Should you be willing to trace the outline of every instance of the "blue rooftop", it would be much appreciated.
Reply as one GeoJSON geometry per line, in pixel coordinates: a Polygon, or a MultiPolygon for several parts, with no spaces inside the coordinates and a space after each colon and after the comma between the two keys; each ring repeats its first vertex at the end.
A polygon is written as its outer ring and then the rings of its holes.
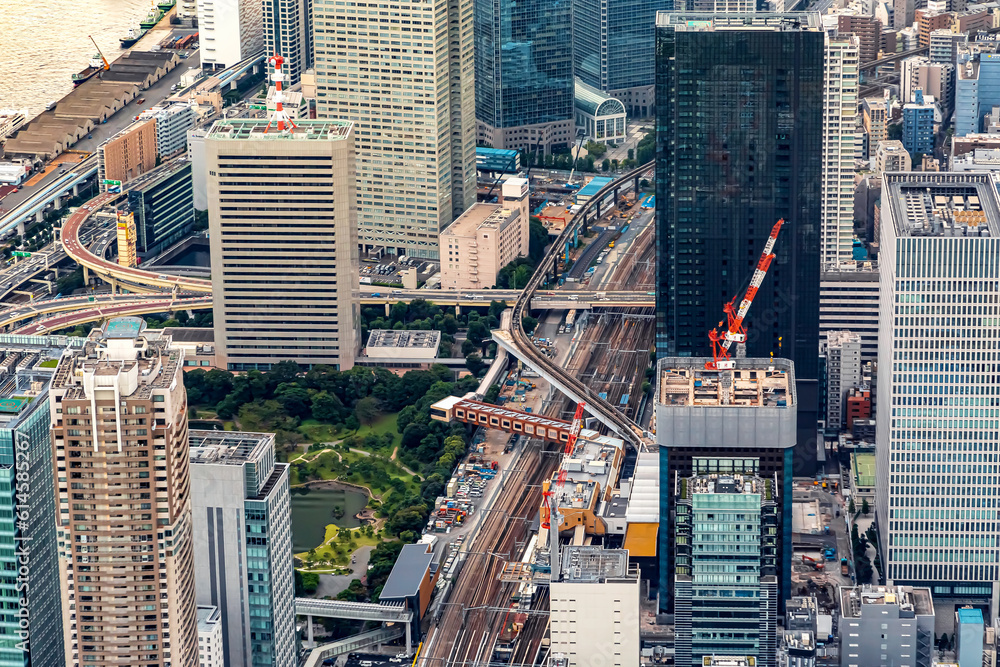
{"type": "Polygon", "coordinates": [[[959,623],[982,624],[984,623],[982,612],[980,609],[966,608],[957,610],[958,619],[959,623]]]}
{"type": "Polygon", "coordinates": [[[146,326],[145,322],[142,318],[136,317],[122,317],[109,320],[104,326],[103,331],[103,335],[104,339],[136,338],[146,326]]]}
{"type": "Polygon", "coordinates": [[[608,184],[612,182],[613,179],[609,177],[594,177],[577,193],[576,197],[585,196],[583,197],[593,196],[608,184]]]}

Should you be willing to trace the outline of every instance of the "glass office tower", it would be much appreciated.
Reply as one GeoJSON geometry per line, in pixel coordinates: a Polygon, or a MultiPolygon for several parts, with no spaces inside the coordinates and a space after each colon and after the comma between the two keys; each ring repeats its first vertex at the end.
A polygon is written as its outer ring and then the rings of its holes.
{"type": "Polygon", "coordinates": [[[782,217],[785,221],[774,250],[776,256],[746,321],[749,330],[746,351],[749,357],[781,356],[794,360],[798,381],[800,437],[796,453],[796,474],[810,473],[815,461],[817,373],[824,38],[817,16],[804,13],[766,14],[660,12],[657,17],[656,67],[657,149],[656,158],[657,256],[657,353],[661,356],[703,356],[711,353],[707,332],[724,319],[723,304],[743,295],[773,224],[782,217]]]}
{"type": "MultiPolygon", "coordinates": [[[[531,127],[554,123],[553,129],[536,128],[535,139],[550,135],[554,143],[566,144],[572,139],[574,98],[573,55],[573,21],[571,0],[529,0],[525,2],[510,0],[476,0],[474,8],[475,62],[475,92],[477,125],[489,127],[488,134],[497,138],[490,142],[506,149],[533,146],[531,127]],[[511,128],[526,128],[523,132],[511,128]]],[[[483,139],[481,126],[478,135],[483,139]]]]}

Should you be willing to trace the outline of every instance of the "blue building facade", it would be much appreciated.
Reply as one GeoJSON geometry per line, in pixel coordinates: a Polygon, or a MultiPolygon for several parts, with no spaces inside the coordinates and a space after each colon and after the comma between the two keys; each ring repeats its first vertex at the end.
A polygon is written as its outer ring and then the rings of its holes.
{"type": "Polygon", "coordinates": [[[509,128],[571,120],[573,116],[574,94],[573,59],[573,21],[570,0],[475,0],[474,12],[476,119],[494,128],[509,128]]]}
{"type": "MultiPolygon", "coordinates": [[[[984,131],[983,120],[986,115],[991,113],[994,106],[1000,105],[1000,54],[985,52],[978,53],[960,48],[957,57],[957,73],[955,87],[955,136],[963,136],[984,131]]],[[[976,45],[981,49],[997,48],[994,43],[983,44],[976,45]]]]}
{"type": "Polygon", "coordinates": [[[136,251],[142,258],[158,254],[180,240],[191,230],[195,218],[192,162],[182,159],[166,164],[146,177],[146,182],[128,191],[128,207],[134,213],[136,228],[136,251]]]}
{"type": "Polygon", "coordinates": [[[925,102],[922,90],[917,89],[914,96],[916,102],[905,105],[903,109],[903,134],[902,143],[913,159],[922,154],[932,154],[934,147],[934,128],[935,108],[933,103],[925,102]]]}
{"type": "MultiPolygon", "coordinates": [[[[50,413],[48,385],[53,369],[38,369],[36,365],[43,357],[35,356],[29,368],[1,377],[5,390],[0,401],[0,601],[4,605],[0,617],[0,667],[60,667],[65,664],[60,583],[58,578],[55,489],[50,431],[50,413]]],[[[5,363],[15,357],[16,363],[30,360],[35,351],[30,349],[7,349],[2,356],[5,363]]]]}

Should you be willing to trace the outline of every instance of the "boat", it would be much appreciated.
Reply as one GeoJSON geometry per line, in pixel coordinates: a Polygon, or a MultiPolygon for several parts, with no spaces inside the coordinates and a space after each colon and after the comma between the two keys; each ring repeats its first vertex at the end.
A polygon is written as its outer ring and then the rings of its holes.
{"type": "Polygon", "coordinates": [[[158,9],[164,12],[166,12],[173,8],[177,0],[161,0],[157,5],[158,9]]]}
{"type": "Polygon", "coordinates": [[[154,27],[162,18],[165,12],[155,7],[150,10],[146,17],[146,18],[140,21],[140,27],[147,30],[154,27]]]}
{"type": "Polygon", "coordinates": [[[144,29],[133,27],[128,30],[128,31],[125,37],[120,38],[120,41],[122,48],[129,48],[139,41],[141,38],[147,31],[144,29]]]}
{"type": "Polygon", "coordinates": [[[79,72],[72,75],[74,86],[78,86],[91,78],[100,72],[104,67],[101,55],[99,53],[94,55],[90,60],[87,68],[79,72]]]}
{"type": "Polygon", "coordinates": [[[0,140],[12,135],[23,126],[27,119],[28,111],[26,110],[0,109],[0,140]]]}

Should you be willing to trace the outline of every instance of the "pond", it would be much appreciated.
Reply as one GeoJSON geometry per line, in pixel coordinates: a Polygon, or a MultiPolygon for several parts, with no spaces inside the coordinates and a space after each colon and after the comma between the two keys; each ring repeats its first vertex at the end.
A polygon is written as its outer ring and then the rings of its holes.
{"type": "Polygon", "coordinates": [[[306,487],[299,489],[293,489],[291,495],[291,505],[293,552],[298,553],[310,550],[323,542],[326,526],[331,523],[343,528],[356,528],[362,523],[354,516],[367,505],[368,497],[364,492],[338,488],[324,488],[306,487]],[[344,510],[340,518],[335,518],[332,512],[336,506],[344,510]]]}

